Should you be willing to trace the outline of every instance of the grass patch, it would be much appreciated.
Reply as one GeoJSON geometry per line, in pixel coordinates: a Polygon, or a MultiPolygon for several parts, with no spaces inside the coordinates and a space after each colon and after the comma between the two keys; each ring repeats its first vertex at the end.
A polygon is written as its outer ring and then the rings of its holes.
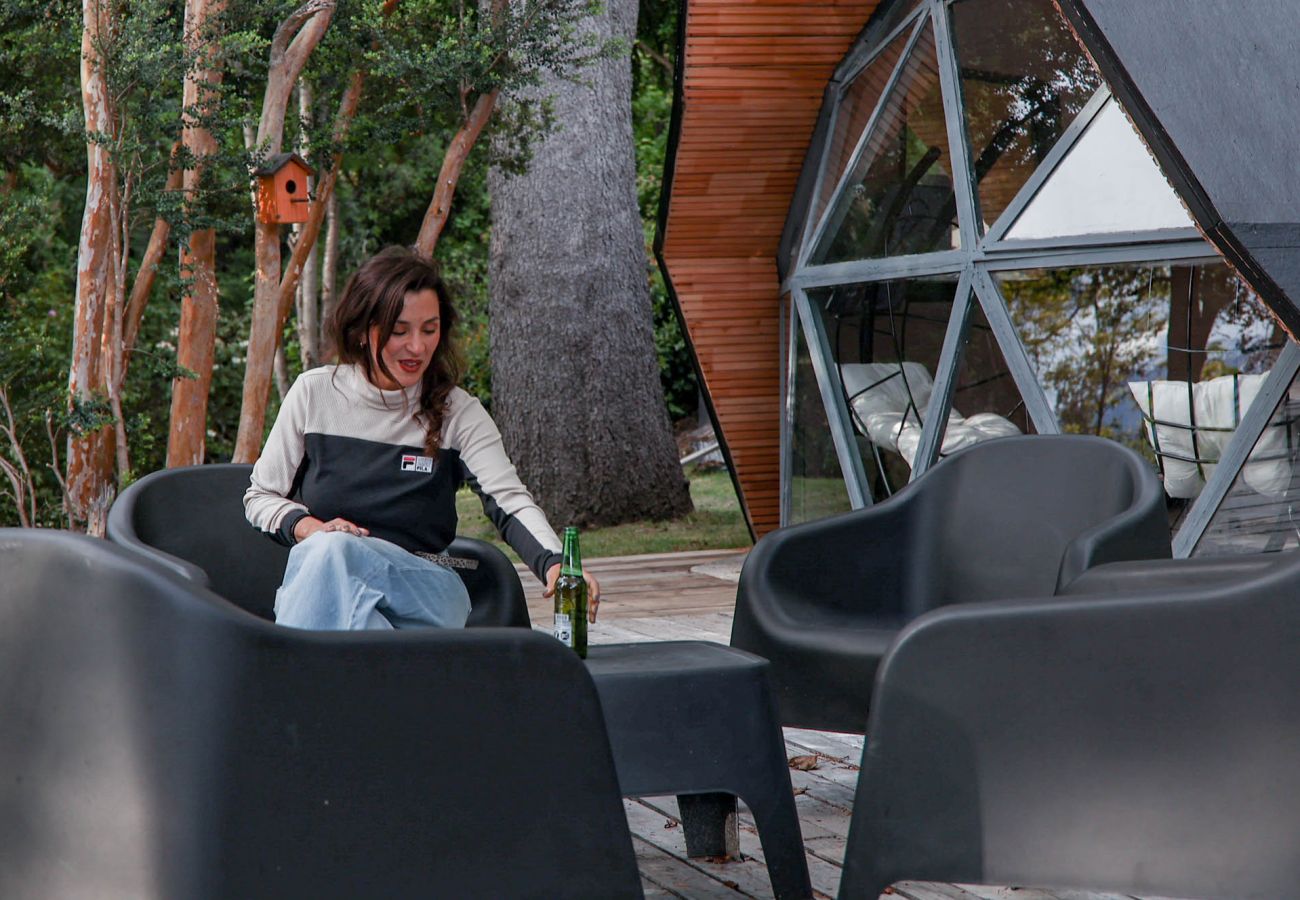
{"type": "MultiPolygon", "coordinates": [[[[695,508],[693,513],[675,520],[630,523],[613,527],[587,530],[582,533],[582,551],[585,557],[601,557],[711,549],[741,548],[750,546],[751,540],[729,474],[723,471],[689,473],[691,495],[695,508]]],[[[483,512],[478,497],[466,488],[457,494],[459,522],[458,534],[492,542],[503,549],[512,560],[518,562],[517,556],[503,542],[483,512]]],[[[551,522],[558,532],[565,523],[551,522]]]]}

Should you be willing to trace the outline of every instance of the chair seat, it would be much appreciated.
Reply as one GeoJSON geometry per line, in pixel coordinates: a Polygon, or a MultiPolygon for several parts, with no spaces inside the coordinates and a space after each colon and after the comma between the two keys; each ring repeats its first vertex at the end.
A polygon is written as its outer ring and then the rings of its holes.
{"type": "Polygon", "coordinates": [[[598,694],[577,656],[546,634],[523,628],[436,629],[372,632],[313,632],[275,626],[239,611],[217,595],[105,541],[43,529],[0,530],[0,796],[0,898],[484,897],[640,898],[643,894],[598,694]]]}
{"type": "Polygon", "coordinates": [[[897,881],[1048,885],[1121,895],[1266,900],[1298,896],[1300,857],[1294,838],[1300,829],[1300,657],[1294,649],[1300,629],[1300,551],[1236,560],[1171,560],[1097,567],[1087,580],[1097,592],[943,607],[913,622],[889,649],[876,688],[847,841],[840,898],[874,900],[897,881]]]}
{"type": "Polygon", "coordinates": [[[1048,597],[1091,567],[1115,561],[1170,557],[1168,521],[1163,491],[1149,464],[1129,448],[1100,438],[1076,435],[1006,437],[977,444],[948,457],[887,501],[872,507],[777,530],[762,537],[748,556],[741,573],[731,643],[767,658],[783,725],[862,733],[868,717],[873,683],[882,657],[908,622],[934,609],[998,599],[1048,597]]]}
{"type": "MultiPolygon", "coordinates": [[[[242,498],[251,478],[251,465],[215,464],[162,470],[151,474],[130,485],[115,501],[109,513],[107,533],[110,540],[129,551],[148,558],[213,591],[235,605],[268,621],[274,621],[273,602],[287,563],[289,549],[252,527],[245,518],[242,498]]],[[[472,604],[467,626],[507,626],[526,627],[530,625],[523,589],[515,569],[502,552],[489,543],[459,536],[445,550],[447,557],[459,560],[459,564],[449,564],[465,583],[472,604]]]]}

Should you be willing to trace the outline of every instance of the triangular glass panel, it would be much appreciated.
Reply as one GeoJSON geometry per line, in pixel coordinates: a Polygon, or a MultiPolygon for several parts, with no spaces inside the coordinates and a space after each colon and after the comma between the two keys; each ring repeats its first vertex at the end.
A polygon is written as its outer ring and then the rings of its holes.
{"type": "Polygon", "coordinates": [[[794,335],[796,358],[792,389],[793,420],[790,438],[790,520],[787,524],[809,521],[849,510],[851,505],[825,410],[801,324],[795,316],[794,335]]]}
{"type": "Polygon", "coordinates": [[[837,196],[833,198],[810,262],[817,264],[946,250],[959,245],[949,150],[932,23],[927,23],[903,66],[837,196]]]}
{"type": "Polygon", "coordinates": [[[1005,239],[1039,239],[1195,227],[1188,213],[1116,101],[1112,99],[1107,102],[1008,230],[1005,239]]]}
{"type": "Polygon", "coordinates": [[[1000,216],[1100,85],[1100,79],[1051,0],[957,0],[950,12],[960,74],[965,122],[983,222],[992,223],[1000,216]]]}
{"type": "Polygon", "coordinates": [[[859,447],[873,500],[883,500],[907,483],[933,391],[933,381],[954,302],[956,276],[940,276],[935,278],[845,285],[808,292],[811,301],[821,316],[834,363],[840,373],[846,404],[859,447]]]}
{"type": "Polygon", "coordinates": [[[1198,496],[1280,349],[1282,333],[1260,299],[1223,264],[1137,264],[999,273],[998,284],[1029,359],[1064,432],[1102,435],[1142,452],[1162,478],[1175,526],[1189,503],[1198,496]]]}
{"type": "Polygon", "coordinates": [[[974,300],[967,333],[940,452],[941,458],[973,444],[1001,437],[1036,433],[1020,391],[1010,372],[1001,349],[979,303],[974,300]]]}
{"type": "Polygon", "coordinates": [[[1300,533],[1294,499],[1300,491],[1300,379],[1292,381],[1228,491],[1192,552],[1193,556],[1212,556],[1279,551],[1300,545],[1300,533]]]}
{"type": "Polygon", "coordinates": [[[886,35],[927,0],[895,0],[895,2],[884,2],[877,7],[877,11],[870,20],[866,31],[878,35],[886,35]]]}
{"type": "Polygon", "coordinates": [[[897,34],[842,91],[836,111],[826,155],[823,173],[811,220],[816,223],[822,215],[842,176],[891,76],[895,70],[912,33],[909,27],[897,34]]]}

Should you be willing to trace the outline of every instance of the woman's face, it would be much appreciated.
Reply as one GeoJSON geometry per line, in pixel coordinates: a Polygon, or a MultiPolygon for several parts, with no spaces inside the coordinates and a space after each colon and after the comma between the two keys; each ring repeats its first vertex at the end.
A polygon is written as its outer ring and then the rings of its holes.
{"type": "Polygon", "coordinates": [[[384,390],[395,390],[419,384],[432,359],[440,340],[440,306],[437,294],[431,288],[420,291],[407,293],[402,310],[386,343],[379,345],[380,330],[378,326],[372,326],[369,331],[369,345],[372,358],[373,378],[377,387],[384,390]],[[393,377],[388,378],[378,364],[381,360],[393,377]]]}

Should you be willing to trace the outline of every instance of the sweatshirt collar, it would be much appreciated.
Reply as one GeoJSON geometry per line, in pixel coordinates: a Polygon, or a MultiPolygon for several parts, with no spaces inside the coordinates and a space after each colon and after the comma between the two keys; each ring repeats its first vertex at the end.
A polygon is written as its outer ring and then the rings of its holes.
{"type": "Polygon", "coordinates": [[[420,384],[397,390],[382,390],[368,380],[361,366],[357,364],[339,366],[340,377],[346,378],[348,386],[365,404],[374,408],[386,410],[409,410],[413,413],[418,407],[420,384]]]}

